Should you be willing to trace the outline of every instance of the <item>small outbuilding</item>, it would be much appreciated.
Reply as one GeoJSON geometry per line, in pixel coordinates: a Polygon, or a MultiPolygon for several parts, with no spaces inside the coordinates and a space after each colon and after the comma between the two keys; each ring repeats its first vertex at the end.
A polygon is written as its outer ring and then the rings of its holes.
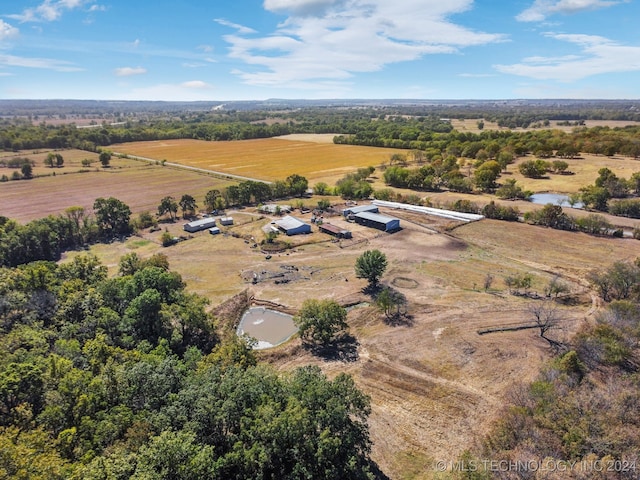
{"type": "Polygon", "coordinates": [[[290,236],[293,235],[311,233],[311,225],[293,216],[288,215],[280,219],[275,221],[275,224],[279,230],[285,233],[290,236]]]}
{"type": "Polygon", "coordinates": [[[208,217],[210,218],[205,218],[187,223],[183,225],[183,229],[188,232],[192,233],[207,229],[215,226],[216,222],[215,218],[208,217]]]}
{"type": "Polygon", "coordinates": [[[212,235],[216,235],[221,233],[221,232],[220,228],[216,227],[213,227],[209,229],[209,233],[212,235]]]}
{"type": "Polygon", "coordinates": [[[338,238],[342,238],[347,239],[352,238],[352,233],[349,231],[341,228],[335,225],[328,223],[323,223],[318,226],[319,230],[324,233],[334,236],[338,238]]]}
{"type": "Polygon", "coordinates": [[[259,207],[258,209],[261,213],[276,214],[283,214],[288,213],[292,211],[292,206],[288,205],[266,204],[259,207]]]}
{"type": "Polygon", "coordinates": [[[220,220],[220,224],[223,226],[228,226],[233,225],[234,221],[232,217],[221,217],[220,220]]]}
{"type": "Polygon", "coordinates": [[[358,224],[388,232],[392,232],[400,229],[400,219],[376,213],[366,212],[361,212],[353,215],[354,219],[358,224]]]}
{"type": "Polygon", "coordinates": [[[371,204],[366,205],[360,205],[346,208],[342,212],[344,217],[348,217],[350,215],[355,215],[359,213],[365,212],[378,213],[379,211],[378,206],[371,204]]]}

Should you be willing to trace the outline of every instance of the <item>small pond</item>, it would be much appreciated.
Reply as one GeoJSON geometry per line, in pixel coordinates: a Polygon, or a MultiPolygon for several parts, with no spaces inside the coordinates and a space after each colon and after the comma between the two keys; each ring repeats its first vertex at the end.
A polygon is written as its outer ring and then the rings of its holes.
{"type": "Polygon", "coordinates": [[[246,335],[258,340],[253,349],[263,349],[276,346],[284,342],[297,332],[297,328],[294,323],[292,316],[284,313],[262,307],[252,307],[245,312],[237,328],[237,333],[239,336],[246,335]]]}
{"type": "MultiPolygon", "coordinates": [[[[571,207],[568,196],[563,194],[551,193],[538,193],[529,197],[529,200],[533,203],[545,205],[550,203],[554,205],[558,205],[564,207],[571,207]]],[[[574,204],[573,208],[583,208],[583,205],[580,201],[574,204]]]]}

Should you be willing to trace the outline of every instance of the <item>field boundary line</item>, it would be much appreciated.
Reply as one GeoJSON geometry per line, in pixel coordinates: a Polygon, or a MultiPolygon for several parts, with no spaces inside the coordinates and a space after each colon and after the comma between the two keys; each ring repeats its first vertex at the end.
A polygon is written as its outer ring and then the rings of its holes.
{"type": "Polygon", "coordinates": [[[196,167],[181,164],[173,162],[169,162],[157,159],[124,153],[122,152],[111,152],[117,156],[121,156],[125,158],[142,161],[150,163],[157,163],[161,166],[166,166],[176,168],[184,169],[223,178],[224,179],[233,179],[243,181],[251,181],[268,184],[272,184],[273,182],[260,179],[243,176],[196,167]]]}

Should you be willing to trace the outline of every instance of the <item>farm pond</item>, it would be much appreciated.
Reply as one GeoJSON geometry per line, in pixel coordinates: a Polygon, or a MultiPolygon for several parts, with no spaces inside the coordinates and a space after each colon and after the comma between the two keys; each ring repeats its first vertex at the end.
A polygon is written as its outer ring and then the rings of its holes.
{"type": "Polygon", "coordinates": [[[253,348],[258,349],[270,348],[282,344],[297,332],[297,328],[293,321],[293,316],[263,307],[251,307],[245,312],[240,321],[236,331],[237,335],[241,336],[245,335],[251,337],[257,341],[253,348]]]}
{"type": "MultiPolygon", "coordinates": [[[[555,193],[537,193],[530,196],[529,199],[532,203],[545,205],[548,204],[558,205],[564,207],[570,207],[569,196],[567,195],[555,193]]],[[[580,202],[578,202],[573,205],[573,208],[583,208],[583,204],[580,202]]]]}

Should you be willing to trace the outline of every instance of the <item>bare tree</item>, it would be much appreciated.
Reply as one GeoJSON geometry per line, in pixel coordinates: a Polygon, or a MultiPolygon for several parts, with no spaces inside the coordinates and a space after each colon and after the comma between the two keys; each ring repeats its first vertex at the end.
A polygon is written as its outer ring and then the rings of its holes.
{"type": "Polygon", "coordinates": [[[562,342],[553,339],[548,336],[548,333],[552,330],[559,329],[562,319],[560,312],[557,310],[556,306],[547,302],[531,303],[527,308],[528,313],[539,330],[541,338],[545,339],[552,347],[557,348],[562,347],[562,342]]]}
{"type": "Polygon", "coordinates": [[[485,293],[486,292],[490,289],[492,285],[494,280],[494,276],[492,274],[488,273],[487,273],[484,279],[484,284],[483,284],[485,293]]]}

